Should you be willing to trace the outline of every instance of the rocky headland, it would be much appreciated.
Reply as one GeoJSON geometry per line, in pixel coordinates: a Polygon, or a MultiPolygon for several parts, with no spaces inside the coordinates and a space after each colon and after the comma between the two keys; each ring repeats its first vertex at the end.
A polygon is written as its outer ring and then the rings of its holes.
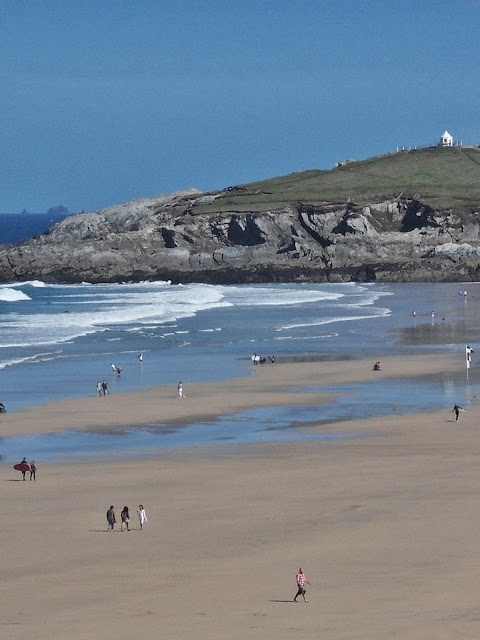
{"type": "Polygon", "coordinates": [[[290,281],[464,281],[480,279],[480,196],[476,207],[474,194],[456,204],[436,194],[422,197],[420,185],[412,182],[406,192],[401,181],[391,193],[361,194],[361,189],[376,187],[385,190],[385,176],[357,184],[352,182],[352,165],[367,165],[367,161],[336,168],[329,172],[308,172],[270,181],[228,188],[219,192],[202,193],[194,189],[126,203],[95,212],[68,217],[45,233],[20,244],[0,246],[0,281],[39,279],[49,282],[117,282],[151,280],[169,280],[176,282],[232,283],[290,281]],[[346,178],[337,172],[350,172],[350,182],[337,190],[331,183],[346,178]],[[331,180],[322,197],[321,187],[325,182],[325,174],[330,174],[331,180]],[[288,188],[296,179],[300,185],[296,191],[288,188]],[[314,193],[311,184],[321,182],[319,191],[314,193]]]}

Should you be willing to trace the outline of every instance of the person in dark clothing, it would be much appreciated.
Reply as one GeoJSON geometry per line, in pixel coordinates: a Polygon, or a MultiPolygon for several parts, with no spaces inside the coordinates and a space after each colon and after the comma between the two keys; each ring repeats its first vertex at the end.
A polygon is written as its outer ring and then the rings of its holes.
{"type": "Polygon", "coordinates": [[[112,531],[114,530],[114,526],[116,522],[114,507],[115,506],[111,505],[106,514],[107,521],[108,525],[108,531],[112,531]]]}
{"type": "MultiPolygon", "coordinates": [[[[22,478],[25,482],[26,478],[26,470],[22,470],[22,478]]],[[[25,464],[28,465],[28,463],[26,459],[26,457],[23,457],[21,464],[25,464]]]]}
{"type": "Polygon", "coordinates": [[[459,413],[464,411],[464,409],[460,406],[457,404],[455,404],[453,408],[452,413],[455,413],[456,417],[456,421],[458,421],[459,417],[459,413]]]}
{"type": "Polygon", "coordinates": [[[121,530],[122,532],[125,524],[126,526],[127,531],[130,531],[129,526],[129,519],[130,519],[128,506],[124,506],[124,507],[121,513],[121,530]]]}

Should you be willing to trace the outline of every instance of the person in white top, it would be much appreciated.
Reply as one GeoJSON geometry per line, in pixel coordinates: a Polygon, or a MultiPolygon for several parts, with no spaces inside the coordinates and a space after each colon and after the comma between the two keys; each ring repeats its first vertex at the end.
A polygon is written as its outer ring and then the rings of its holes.
{"type": "Polygon", "coordinates": [[[140,529],[143,530],[143,524],[147,522],[147,518],[146,513],[144,507],[140,504],[138,509],[137,512],[139,520],[140,525],[140,529]]]}

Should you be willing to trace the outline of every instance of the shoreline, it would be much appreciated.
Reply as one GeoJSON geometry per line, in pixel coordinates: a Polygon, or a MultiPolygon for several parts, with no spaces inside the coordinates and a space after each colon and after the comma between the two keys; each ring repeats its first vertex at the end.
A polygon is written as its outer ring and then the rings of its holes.
{"type": "Polygon", "coordinates": [[[132,392],[116,393],[101,397],[94,396],[61,400],[34,407],[26,407],[15,412],[2,415],[0,426],[2,436],[52,433],[66,430],[107,429],[113,427],[138,427],[150,424],[175,424],[184,425],[194,422],[210,420],[222,415],[230,415],[242,410],[266,407],[320,404],[327,402],[336,392],[308,391],[313,388],[338,386],[341,394],[341,384],[434,374],[457,373],[462,372],[463,364],[447,355],[387,356],[382,359],[382,372],[373,372],[371,360],[318,360],[282,362],[275,366],[267,365],[250,366],[251,375],[232,378],[221,382],[184,384],[186,398],[177,398],[175,385],[163,385],[132,392]]]}

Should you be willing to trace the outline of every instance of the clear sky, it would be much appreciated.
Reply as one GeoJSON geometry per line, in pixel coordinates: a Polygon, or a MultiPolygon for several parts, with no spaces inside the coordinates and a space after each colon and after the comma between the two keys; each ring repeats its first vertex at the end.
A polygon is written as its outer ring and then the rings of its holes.
{"type": "Polygon", "coordinates": [[[2,0],[0,15],[0,212],[41,211],[62,203],[71,211],[93,210],[139,197],[149,197],[191,187],[210,190],[308,169],[328,169],[345,158],[362,159],[394,150],[399,146],[414,146],[435,142],[446,128],[465,144],[480,144],[480,0],[80,0],[2,0]]]}

